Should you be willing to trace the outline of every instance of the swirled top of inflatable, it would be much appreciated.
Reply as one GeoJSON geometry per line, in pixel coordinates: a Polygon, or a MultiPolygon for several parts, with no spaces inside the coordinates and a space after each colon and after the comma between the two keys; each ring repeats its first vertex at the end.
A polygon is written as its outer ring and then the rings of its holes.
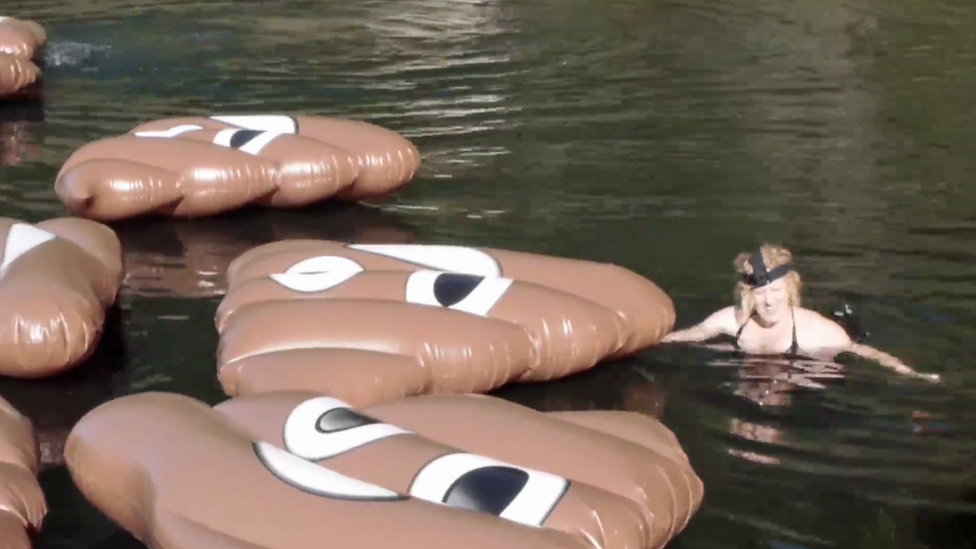
{"type": "Polygon", "coordinates": [[[26,59],[32,59],[40,48],[46,44],[47,38],[44,29],[34,21],[22,20],[11,17],[0,16],[0,53],[6,54],[26,59]]]}
{"type": "Polygon", "coordinates": [[[121,246],[114,232],[102,224],[78,218],[55,218],[33,225],[9,218],[0,218],[0,241],[2,248],[0,259],[0,349],[0,374],[21,377],[40,377],[55,374],[79,364],[93,352],[102,332],[106,309],[114,303],[122,278],[121,246]]]}
{"type": "Polygon", "coordinates": [[[228,270],[228,291],[217,312],[216,321],[221,340],[218,356],[220,381],[229,395],[304,387],[321,390],[360,405],[408,395],[450,392],[486,392],[512,381],[546,381],[586,369],[607,358],[626,356],[660,341],[675,321],[672,302],[658,286],[633,272],[614,265],[495,249],[426,245],[350,245],[333,241],[293,240],[258,246],[234,260],[228,270]]]}
{"type": "Polygon", "coordinates": [[[0,542],[0,546],[11,549],[30,549],[31,545],[28,534],[39,529],[47,512],[47,507],[45,497],[35,477],[38,466],[38,446],[30,422],[7,402],[0,397],[0,542]]]}
{"type": "Polygon", "coordinates": [[[93,410],[76,425],[66,443],[66,464],[80,490],[95,506],[153,549],[318,549],[326,539],[331,548],[387,547],[437,549],[557,548],[658,549],[681,531],[701,504],[703,486],[671,432],[652,418],[624,412],[569,412],[545,414],[491,397],[468,395],[410,398],[357,411],[339,400],[307,393],[273,393],[228,401],[215,410],[187,397],[160,393],[146,393],[118,398],[93,410]]]}
{"type": "Polygon", "coordinates": [[[200,217],[230,211],[252,203],[270,207],[299,207],[334,197],[344,200],[358,200],[386,195],[410,181],[420,165],[420,153],[407,139],[390,130],[360,121],[308,116],[249,115],[175,118],[150,122],[137,127],[126,134],[92,142],[75,151],[62,166],[54,187],[69,210],[79,216],[103,220],[116,220],[151,214],[184,217],[200,217]]]}
{"type": "Polygon", "coordinates": [[[14,95],[35,82],[40,77],[40,70],[32,60],[40,49],[46,44],[46,34],[42,27],[35,22],[0,16],[0,99],[14,95]]]}

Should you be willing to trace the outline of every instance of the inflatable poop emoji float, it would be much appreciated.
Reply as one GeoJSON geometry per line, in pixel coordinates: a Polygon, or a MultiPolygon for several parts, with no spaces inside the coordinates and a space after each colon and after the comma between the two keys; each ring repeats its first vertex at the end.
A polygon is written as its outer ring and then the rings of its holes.
{"type": "Polygon", "coordinates": [[[605,359],[626,356],[659,342],[674,323],[673,302],[657,285],[633,272],[614,265],[487,248],[405,244],[347,244],[333,241],[295,240],[260,245],[235,259],[227,270],[228,291],[218,309],[215,320],[221,337],[218,353],[219,380],[229,396],[290,389],[317,390],[358,406],[405,396],[433,393],[485,393],[510,382],[548,381],[587,369],[605,359]]]}
{"type": "Polygon", "coordinates": [[[46,34],[43,28],[35,22],[0,16],[0,105],[4,98],[14,98],[38,80],[41,72],[39,68],[33,61],[46,43],[46,34]]]}
{"type": "Polygon", "coordinates": [[[57,374],[77,365],[93,353],[103,331],[107,309],[114,304],[123,276],[121,248],[118,238],[111,229],[96,222],[77,218],[59,218],[47,220],[33,225],[9,218],[0,218],[0,242],[3,246],[0,261],[0,350],[0,375],[27,378],[45,377],[57,374]]]}
{"type": "Polygon", "coordinates": [[[658,549],[682,530],[701,503],[702,486],[671,432],[651,418],[624,412],[571,412],[545,414],[479,394],[415,397],[358,410],[336,399],[308,393],[281,392],[231,400],[214,409],[187,397],[159,392],[125,396],[95,408],[75,426],[66,443],[66,463],[79,489],[96,507],[152,549],[298,549],[384,547],[439,549],[469,548],[658,549]]]}
{"type": "Polygon", "coordinates": [[[254,204],[277,208],[296,208],[335,197],[347,201],[379,197],[393,192],[411,180],[421,163],[419,152],[407,139],[390,130],[360,121],[320,117],[273,115],[240,115],[164,119],[140,125],[126,134],[92,142],[75,151],[62,166],[54,187],[58,195],[72,214],[105,222],[147,215],[182,217],[201,217],[219,214],[254,204]]]}
{"type": "Polygon", "coordinates": [[[7,549],[31,549],[29,534],[40,528],[47,512],[46,499],[35,477],[38,467],[38,447],[30,422],[7,402],[0,397],[0,547],[7,549]]]}

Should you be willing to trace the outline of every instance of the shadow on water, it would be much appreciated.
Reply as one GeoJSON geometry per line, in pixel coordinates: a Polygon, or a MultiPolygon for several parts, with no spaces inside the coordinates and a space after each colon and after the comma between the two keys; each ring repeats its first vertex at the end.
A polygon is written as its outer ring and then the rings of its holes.
{"type": "MultiPolygon", "coordinates": [[[[127,365],[131,359],[124,327],[125,312],[118,306],[108,310],[103,337],[92,356],[82,364],[60,376],[39,380],[0,379],[0,395],[31,420],[39,443],[41,462],[38,478],[47,499],[49,511],[41,532],[34,538],[35,549],[58,549],[70,547],[90,548],[89,539],[116,531],[117,527],[88,503],[74,485],[64,465],[63,451],[65,441],[70,431],[81,417],[100,404],[127,392],[129,371],[127,365]]],[[[141,544],[131,539],[132,545],[106,545],[104,549],[125,547],[142,548],[141,544]]],[[[119,539],[130,537],[124,533],[119,539]]]]}
{"type": "Polygon", "coordinates": [[[617,410],[638,412],[656,418],[663,416],[667,398],[664,388],[654,380],[654,376],[640,368],[638,361],[626,360],[598,365],[590,370],[565,378],[546,383],[516,384],[497,389],[492,395],[541,411],[548,412],[574,410],[617,410]]]}
{"type": "Polygon", "coordinates": [[[46,494],[56,494],[56,498],[48,497],[48,514],[41,532],[34,538],[34,549],[145,549],[146,546],[115,525],[99,511],[89,504],[75,486],[66,467],[62,466],[41,471],[39,481],[46,494]]]}
{"type": "Polygon", "coordinates": [[[969,480],[969,487],[960,489],[950,496],[955,508],[950,510],[925,508],[919,510],[916,517],[920,539],[930,546],[942,549],[971,549],[976,548],[976,481],[969,480]]]}
{"type": "Polygon", "coordinates": [[[127,340],[124,330],[124,313],[118,306],[108,310],[102,338],[92,355],[85,362],[61,375],[44,379],[0,379],[0,394],[32,421],[40,443],[42,469],[63,464],[63,445],[68,432],[81,417],[96,406],[116,395],[121,387],[126,384],[126,365],[130,359],[127,340]]]}

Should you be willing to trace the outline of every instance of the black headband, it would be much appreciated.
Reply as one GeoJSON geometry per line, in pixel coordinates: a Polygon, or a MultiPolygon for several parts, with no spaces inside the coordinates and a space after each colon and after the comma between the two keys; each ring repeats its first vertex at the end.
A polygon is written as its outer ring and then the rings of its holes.
{"type": "Polygon", "coordinates": [[[752,267],[753,273],[743,277],[745,283],[754,288],[762,287],[788,274],[793,269],[787,264],[781,265],[771,270],[767,270],[760,252],[756,250],[749,258],[748,262],[752,267]]]}

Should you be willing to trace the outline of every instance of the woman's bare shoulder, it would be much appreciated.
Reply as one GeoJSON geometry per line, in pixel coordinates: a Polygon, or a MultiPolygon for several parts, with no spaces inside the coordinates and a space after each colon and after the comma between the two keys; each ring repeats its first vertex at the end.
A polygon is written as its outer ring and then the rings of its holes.
{"type": "Polygon", "coordinates": [[[815,311],[797,307],[795,314],[798,338],[813,342],[818,346],[829,347],[843,347],[850,344],[850,338],[842,326],[836,322],[815,311]]]}

